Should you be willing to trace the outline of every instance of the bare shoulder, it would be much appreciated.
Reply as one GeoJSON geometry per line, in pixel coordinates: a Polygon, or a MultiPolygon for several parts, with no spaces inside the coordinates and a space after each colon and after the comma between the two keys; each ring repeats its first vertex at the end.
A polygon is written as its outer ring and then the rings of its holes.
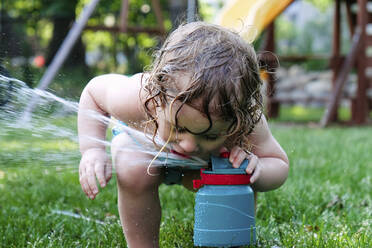
{"type": "Polygon", "coordinates": [[[139,121],[144,119],[144,115],[142,110],[141,101],[139,96],[141,87],[142,74],[136,74],[130,77],[118,74],[105,74],[94,78],[90,81],[86,88],[100,109],[109,115],[123,121],[139,121]]]}
{"type": "Polygon", "coordinates": [[[264,114],[261,119],[252,132],[249,137],[252,143],[253,147],[252,152],[259,157],[275,157],[283,159],[284,161],[288,161],[287,155],[281,146],[272,134],[267,121],[264,114]]]}

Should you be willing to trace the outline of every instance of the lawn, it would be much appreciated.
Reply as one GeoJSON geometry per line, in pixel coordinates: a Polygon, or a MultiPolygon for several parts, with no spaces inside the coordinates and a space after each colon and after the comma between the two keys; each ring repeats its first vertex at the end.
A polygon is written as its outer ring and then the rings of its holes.
{"type": "MultiPolygon", "coordinates": [[[[273,133],[287,152],[291,162],[290,176],[284,186],[277,190],[259,194],[256,218],[258,233],[258,247],[372,247],[372,201],[371,197],[372,181],[372,127],[352,128],[333,127],[325,129],[300,124],[290,125],[276,121],[271,123],[273,133]]],[[[58,137],[43,137],[22,131],[15,130],[0,134],[0,247],[125,247],[125,241],[121,230],[116,203],[117,198],[115,177],[94,201],[89,200],[83,193],[79,186],[77,169],[79,160],[76,143],[68,138],[58,137]]],[[[194,193],[188,191],[179,186],[167,186],[161,185],[160,194],[163,211],[160,238],[161,247],[192,247],[194,193]]],[[[74,127],[75,117],[62,117],[54,123],[61,127],[74,127]]]]}

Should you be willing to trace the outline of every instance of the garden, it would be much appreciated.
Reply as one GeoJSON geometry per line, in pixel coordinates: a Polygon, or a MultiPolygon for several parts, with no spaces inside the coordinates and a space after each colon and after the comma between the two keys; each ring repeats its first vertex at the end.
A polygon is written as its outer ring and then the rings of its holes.
{"type": "MultiPolygon", "coordinates": [[[[1,4],[0,101],[0,247],[127,247],[119,216],[117,182],[114,169],[113,177],[94,200],[90,200],[83,192],[79,182],[79,164],[81,157],[79,150],[77,127],[77,108],[80,95],[87,82],[95,76],[107,73],[134,75],[150,65],[153,53],[163,40],[159,37],[148,33],[124,33],[90,29],[84,30],[64,64],[45,91],[37,90],[38,83],[50,64],[71,25],[89,1],[75,0],[61,1],[36,0],[31,2],[22,0],[2,0],[1,4]],[[24,118],[24,111],[37,94],[37,102],[29,120],[24,118]]],[[[334,1],[326,0],[304,1],[295,1],[298,9],[292,5],[276,19],[277,45],[276,53],[281,64],[277,76],[278,95],[291,100],[280,104],[278,115],[268,119],[271,132],[286,152],[290,162],[290,168],[287,180],[279,189],[258,193],[255,212],[257,242],[247,247],[372,247],[372,129],[371,125],[372,111],[368,109],[367,121],[360,126],[350,122],[353,115],[349,96],[355,95],[356,69],[351,70],[338,110],[338,121],[324,127],[319,124],[327,108],[327,103],[319,98],[303,101],[295,95],[308,89],[310,95],[314,94],[307,85],[329,80],[328,85],[315,92],[328,97],[332,94],[331,77],[319,77],[321,73],[329,74],[332,69],[327,61],[332,44],[323,34],[332,20],[334,1]],[[311,16],[301,25],[292,23],[293,13],[306,7],[320,16],[311,16]],[[294,62],[287,57],[299,54],[310,58],[294,62]],[[307,74],[307,79],[299,85],[287,83],[307,74]],[[292,71],[299,73],[289,80],[292,71]]],[[[179,185],[162,185],[158,188],[162,209],[159,243],[159,247],[193,247],[195,193],[179,185]]],[[[87,24],[93,26],[102,23],[109,27],[118,21],[122,1],[101,1],[87,24]]],[[[129,1],[128,25],[137,24],[150,27],[157,21],[151,7],[151,1],[129,1]]],[[[181,8],[188,9],[187,1],[159,1],[163,14],[165,31],[170,32],[181,17],[174,17],[176,2],[184,2],[181,8]]],[[[196,4],[200,18],[210,22],[223,5],[223,1],[200,1],[196,4]]],[[[341,51],[346,53],[352,48],[346,30],[341,36],[341,51]]],[[[264,41],[260,37],[254,44],[257,50],[264,41]]],[[[112,133],[108,129],[106,139],[111,140],[112,133]]]]}

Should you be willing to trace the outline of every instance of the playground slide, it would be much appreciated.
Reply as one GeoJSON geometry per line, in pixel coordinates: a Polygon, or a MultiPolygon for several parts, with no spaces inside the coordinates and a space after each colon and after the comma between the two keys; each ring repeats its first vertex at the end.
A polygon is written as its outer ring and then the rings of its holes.
{"type": "Polygon", "coordinates": [[[253,41],[271,22],[293,2],[293,0],[229,0],[226,4],[222,9],[216,20],[216,23],[225,27],[230,28],[240,33],[245,39],[249,41],[253,41]]]}

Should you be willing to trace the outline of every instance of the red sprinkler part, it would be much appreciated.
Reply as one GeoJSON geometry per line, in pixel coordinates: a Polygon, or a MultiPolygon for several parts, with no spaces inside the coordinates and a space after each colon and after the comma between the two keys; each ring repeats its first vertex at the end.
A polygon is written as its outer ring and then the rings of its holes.
{"type": "Polygon", "coordinates": [[[230,154],[230,152],[221,152],[220,155],[221,158],[229,158],[230,154]]]}
{"type": "MultiPolygon", "coordinates": [[[[204,185],[245,185],[250,184],[250,174],[222,174],[208,173],[204,173],[205,169],[201,169],[200,171],[200,175],[201,179],[193,180],[193,185],[194,189],[198,189],[202,187],[204,185]]],[[[219,157],[225,158],[229,158],[230,153],[228,152],[222,152],[219,157]]]]}

